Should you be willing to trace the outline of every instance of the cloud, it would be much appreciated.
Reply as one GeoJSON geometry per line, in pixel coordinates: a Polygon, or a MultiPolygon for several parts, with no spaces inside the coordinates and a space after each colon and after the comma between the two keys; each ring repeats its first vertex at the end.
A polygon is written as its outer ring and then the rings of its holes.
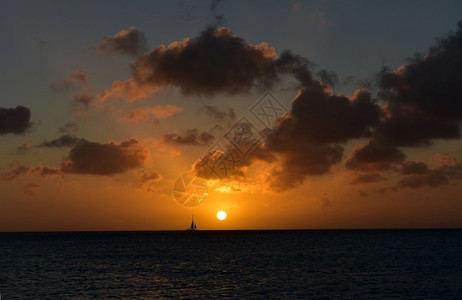
{"type": "Polygon", "coordinates": [[[198,111],[203,112],[214,120],[221,123],[222,122],[231,122],[235,120],[236,116],[233,108],[230,108],[226,111],[220,111],[218,107],[214,106],[207,105],[202,107],[198,111]]]}
{"type": "Polygon", "coordinates": [[[379,83],[380,88],[379,97],[387,102],[385,109],[386,117],[376,129],[375,139],[380,143],[395,146],[409,146],[430,145],[434,139],[457,139],[461,137],[460,124],[462,117],[461,84],[462,86],[462,61],[461,57],[462,41],[462,22],[458,22],[458,31],[442,39],[424,55],[417,55],[409,60],[409,63],[400,67],[395,71],[383,69],[379,83]]]}
{"type": "Polygon", "coordinates": [[[155,191],[154,185],[158,183],[162,180],[162,176],[158,173],[154,171],[139,170],[137,178],[138,180],[138,188],[141,188],[151,192],[155,191]]]}
{"type": "Polygon", "coordinates": [[[284,191],[288,189],[293,188],[303,183],[307,176],[317,176],[327,174],[332,166],[340,162],[343,155],[343,148],[338,145],[315,144],[307,142],[300,142],[294,147],[288,145],[278,149],[279,153],[280,166],[274,168],[269,177],[271,188],[277,191],[284,191]]]}
{"type": "Polygon", "coordinates": [[[345,161],[345,165],[347,169],[367,171],[374,170],[390,170],[397,167],[403,163],[406,157],[405,153],[395,147],[381,145],[371,141],[364,146],[354,150],[345,161]]]}
{"type": "Polygon", "coordinates": [[[374,138],[378,143],[386,145],[402,147],[423,146],[431,145],[433,139],[456,139],[460,138],[460,125],[459,120],[436,115],[429,112],[422,111],[420,108],[398,104],[390,103],[385,107],[385,111],[388,116],[377,128],[374,138]]]}
{"type": "Polygon", "coordinates": [[[404,187],[415,189],[422,187],[435,187],[449,183],[448,180],[444,174],[441,170],[430,170],[426,172],[421,174],[414,174],[406,177],[400,180],[397,184],[397,188],[406,188],[404,187]]]}
{"type": "Polygon", "coordinates": [[[15,108],[0,108],[0,135],[12,133],[18,135],[16,134],[21,134],[27,131],[31,126],[30,120],[31,114],[29,108],[22,106],[18,106],[15,108]]]}
{"type": "Polygon", "coordinates": [[[272,153],[278,154],[282,164],[272,172],[273,187],[278,190],[283,190],[294,187],[304,181],[306,176],[327,174],[332,166],[340,162],[343,156],[344,149],[338,143],[344,143],[353,138],[367,137],[371,135],[373,126],[378,122],[381,114],[380,109],[374,102],[367,90],[358,90],[352,98],[341,95],[333,95],[326,86],[318,82],[302,88],[292,103],[291,111],[278,119],[275,126],[271,131],[265,141],[265,148],[272,153]]]}
{"type": "Polygon", "coordinates": [[[376,173],[366,173],[364,174],[360,174],[355,177],[350,183],[353,184],[362,184],[373,183],[382,181],[386,181],[386,178],[381,175],[382,174],[376,173]]]}
{"type": "MultiPolygon", "coordinates": [[[[277,120],[255,151],[248,154],[236,170],[235,175],[243,172],[242,166],[247,166],[261,157],[271,163],[277,162],[271,172],[270,180],[274,189],[283,190],[297,186],[309,176],[327,174],[333,166],[342,160],[344,151],[342,145],[356,139],[369,139],[365,145],[357,147],[346,158],[345,167],[350,170],[370,172],[359,176],[353,180],[359,182],[383,180],[379,171],[396,171],[406,175],[398,185],[402,187],[438,186],[458,176],[459,164],[446,157],[446,163],[435,169],[429,169],[425,163],[408,161],[402,147],[429,146],[435,139],[457,139],[461,137],[462,103],[459,90],[462,85],[462,22],[459,22],[457,31],[440,40],[426,55],[415,57],[395,71],[384,68],[377,77],[378,95],[374,98],[367,89],[360,89],[351,97],[334,94],[329,86],[339,81],[335,73],[324,71],[313,73],[312,64],[306,59],[286,51],[278,56],[273,48],[264,43],[257,46],[249,44],[226,28],[208,28],[196,37],[155,49],[140,56],[134,65],[132,77],[127,81],[114,83],[113,88],[102,94],[102,100],[112,96],[132,100],[150,95],[154,91],[167,86],[177,87],[184,95],[205,95],[246,93],[257,87],[271,87],[286,75],[291,75],[299,82],[301,89],[292,104],[291,110],[277,120]]],[[[222,156],[234,153],[228,149],[211,151],[194,165],[197,174],[202,176],[209,156],[220,161],[222,156]]],[[[212,107],[204,110],[212,116],[216,113],[212,107]]],[[[171,138],[181,140],[182,136],[173,134],[171,138]]]]}
{"type": "Polygon", "coordinates": [[[403,163],[402,173],[409,175],[399,180],[395,188],[411,188],[416,189],[422,187],[435,187],[449,183],[452,180],[462,180],[462,163],[459,163],[453,156],[446,153],[443,153],[432,156],[430,159],[431,162],[436,163],[437,167],[434,169],[429,169],[426,163],[420,162],[415,162],[411,161],[403,163]]]}
{"type": "Polygon", "coordinates": [[[406,175],[415,174],[422,174],[427,172],[428,171],[428,167],[426,163],[423,162],[407,161],[403,163],[402,168],[402,174],[406,175]]]}
{"type": "Polygon", "coordinates": [[[163,178],[162,177],[161,175],[154,171],[150,171],[140,170],[138,174],[138,180],[140,183],[141,184],[149,182],[156,182],[163,178]]]}
{"type": "Polygon", "coordinates": [[[46,177],[58,175],[62,175],[60,169],[41,165],[35,166],[30,166],[28,167],[20,165],[16,165],[18,166],[14,166],[7,171],[0,174],[0,178],[5,181],[11,181],[22,175],[34,174],[42,177],[46,177]]]}
{"type": "Polygon", "coordinates": [[[275,130],[270,137],[281,138],[281,135],[287,135],[294,138],[305,141],[319,144],[332,143],[344,143],[351,139],[367,137],[371,136],[373,127],[378,123],[381,113],[379,106],[373,100],[369,91],[363,89],[356,91],[352,99],[346,96],[333,94],[326,86],[317,83],[301,89],[292,104],[291,111],[282,118],[277,121],[275,130]]]}
{"type": "Polygon", "coordinates": [[[71,97],[72,103],[76,106],[81,106],[85,110],[87,110],[90,104],[94,99],[95,97],[91,94],[93,90],[91,86],[88,85],[87,75],[85,70],[81,70],[79,69],[70,74],[66,79],[60,81],[56,81],[51,83],[50,87],[54,92],[69,91],[73,89],[74,93],[71,97]]]}
{"type": "Polygon", "coordinates": [[[262,148],[261,143],[245,155],[244,155],[235,147],[230,145],[225,148],[217,148],[213,147],[193,164],[192,168],[196,175],[197,176],[207,179],[219,179],[224,180],[238,178],[242,181],[244,178],[246,168],[256,161],[263,161],[269,163],[275,161],[275,157],[268,151],[262,148]]]}
{"type": "Polygon", "coordinates": [[[209,144],[215,139],[214,135],[206,131],[201,132],[196,128],[191,129],[187,129],[182,133],[173,133],[167,134],[163,136],[163,141],[168,144],[179,145],[202,146],[209,144]]]}
{"type": "Polygon", "coordinates": [[[126,81],[114,81],[112,88],[100,94],[99,99],[103,101],[110,97],[123,98],[131,101],[148,96],[160,89],[167,86],[176,86],[184,95],[213,95],[219,93],[233,94],[248,93],[253,87],[260,87],[269,88],[275,83],[280,81],[282,75],[289,74],[295,77],[301,84],[306,85],[314,80],[309,68],[313,65],[303,57],[285,51],[278,57],[274,48],[269,46],[264,42],[258,45],[248,44],[244,39],[233,34],[229,28],[222,27],[218,28],[209,27],[194,38],[186,38],[180,42],[173,42],[167,47],[161,46],[139,56],[137,61],[133,65],[132,78],[126,81]]]}
{"type": "Polygon", "coordinates": [[[39,165],[37,166],[27,166],[17,165],[2,173],[0,173],[0,177],[5,181],[11,181],[22,175],[34,174],[43,177],[68,174],[80,174],[103,175],[109,176],[121,173],[141,167],[149,158],[150,153],[146,146],[134,138],[130,139],[120,143],[111,142],[104,144],[94,142],[90,142],[84,139],[80,139],[73,147],[70,151],[68,156],[57,168],[53,167],[39,165]]]}
{"type": "Polygon", "coordinates": [[[439,167],[449,166],[453,166],[457,165],[457,161],[455,157],[454,156],[447,153],[439,153],[434,155],[428,160],[433,163],[437,165],[439,167]]]}
{"type": "Polygon", "coordinates": [[[63,127],[60,127],[58,131],[63,134],[71,134],[77,132],[78,128],[78,124],[77,124],[74,122],[66,122],[63,127]]]}
{"type": "Polygon", "coordinates": [[[144,107],[135,109],[124,113],[120,116],[119,120],[124,121],[133,121],[137,122],[146,121],[151,119],[151,115],[154,119],[154,121],[158,121],[164,119],[166,119],[181,113],[184,111],[184,108],[173,105],[161,106],[159,105],[155,107],[144,107]]]}
{"type": "Polygon", "coordinates": [[[22,187],[22,191],[27,195],[32,196],[34,194],[34,190],[35,190],[40,187],[41,187],[41,185],[36,183],[30,183],[28,184],[27,184],[22,187]]]}
{"type": "Polygon", "coordinates": [[[89,94],[76,94],[72,96],[72,100],[74,104],[83,106],[86,110],[88,108],[89,104],[93,101],[94,97],[93,95],[89,94]]]}
{"type": "Polygon", "coordinates": [[[30,168],[28,167],[23,166],[19,165],[21,166],[16,166],[12,168],[8,171],[1,173],[0,176],[4,181],[9,181],[13,180],[19,176],[27,174],[30,172],[30,168]]]}
{"type": "Polygon", "coordinates": [[[72,135],[66,134],[56,139],[49,141],[45,141],[38,146],[42,147],[57,148],[67,147],[71,147],[78,143],[81,139],[77,137],[72,135]]]}
{"type": "MultiPolygon", "coordinates": [[[[372,162],[366,163],[362,160],[370,158],[363,156],[367,152],[375,152],[373,164],[377,167],[383,169],[390,168],[392,164],[400,164],[405,158],[399,147],[429,146],[435,139],[459,139],[461,135],[460,127],[462,119],[462,106],[460,85],[462,85],[462,62],[460,52],[462,48],[462,22],[458,22],[458,32],[453,33],[442,39],[424,55],[417,55],[413,58],[409,59],[409,63],[400,67],[395,71],[384,68],[378,77],[379,92],[377,97],[386,104],[382,107],[383,115],[380,121],[375,127],[369,145],[362,150],[356,150],[349,158],[345,164],[349,168],[371,167],[372,162]]],[[[405,165],[402,170],[406,172],[409,168],[418,166],[405,165]]],[[[425,173],[421,168],[421,174],[425,173]]],[[[431,175],[436,178],[436,174],[431,175]]]]}
{"type": "Polygon", "coordinates": [[[96,48],[97,53],[101,55],[107,55],[119,53],[120,54],[137,55],[147,50],[146,43],[147,41],[145,35],[134,27],[132,27],[128,30],[123,30],[113,36],[104,38],[96,48]]]}
{"type": "Polygon", "coordinates": [[[380,84],[382,92],[389,102],[395,105],[407,105],[411,107],[427,113],[433,116],[460,120],[462,117],[462,101],[460,101],[460,86],[462,75],[462,62],[460,53],[462,45],[462,21],[458,23],[458,30],[445,38],[439,40],[436,46],[432,47],[425,55],[417,56],[409,60],[409,64],[402,66],[396,71],[384,72],[380,84]]]}
{"type": "Polygon", "coordinates": [[[140,142],[134,137],[119,144],[114,142],[103,144],[92,142],[82,139],[72,148],[66,160],[61,165],[61,170],[65,173],[103,175],[113,175],[141,167],[149,157],[149,149],[140,142]]]}
{"type": "Polygon", "coordinates": [[[87,77],[85,73],[85,70],[79,70],[81,69],[77,70],[76,70],[72,73],[65,79],[60,81],[55,81],[51,83],[50,88],[54,91],[56,92],[60,91],[64,91],[79,87],[81,87],[87,85],[87,77]]]}
{"type": "Polygon", "coordinates": [[[260,140],[254,150],[242,157],[235,149],[211,152],[193,165],[197,175],[207,178],[215,178],[211,171],[210,161],[221,161],[223,156],[232,157],[239,160],[238,166],[224,176],[242,176],[243,168],[258,160],[270,163],[276,163],[269,173],[269,184],[275,191],[283,191],[303,183],[307,176],[316,176],[327,174],[332,166],[342,161],[344,149],[338,144],[347,142],[351,139],[371,136],[373,127],[378,123],[381,115],[380,107],[374,102],[367,90],[358,90],[352,98],[332,94],[329,88],[320,82],[313,82],[302,88],[292,104],[291,111],[279,118],[273,128],[252,137],[260,140]]]}
{"type": "Polygon", "coordinates": [[[32,172],[37,174],[43,177],[58,175],[62,175],[61,171],[60,169],[46,166],[37,166],[39,167],[34,167],[32,168],[32,172]]]}

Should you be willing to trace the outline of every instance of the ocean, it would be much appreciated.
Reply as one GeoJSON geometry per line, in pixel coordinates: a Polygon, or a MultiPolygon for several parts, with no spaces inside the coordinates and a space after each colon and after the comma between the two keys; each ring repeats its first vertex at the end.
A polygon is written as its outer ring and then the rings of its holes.
{"type": "Polygon", "coordinates": [[[168,298],[208,299],[213,298],[266,298],[289,299],[325,298],[436,299],[462,299],[462,230],[365,230],[229,231],[97,232],[21,233],[0,233],[0,285],[1,299],[87,299],[114,298],[137,299],[168,298]]]}

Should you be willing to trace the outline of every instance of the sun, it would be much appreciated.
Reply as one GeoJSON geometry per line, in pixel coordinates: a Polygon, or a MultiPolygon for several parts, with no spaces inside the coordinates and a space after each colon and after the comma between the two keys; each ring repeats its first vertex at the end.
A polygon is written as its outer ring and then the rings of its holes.
{"type": "Polygon", "coordinates": [[[217,214],[217,218],[220,220],[225,220],[227,216],[226,212],[224,211],[219,211],[217,214]]]}

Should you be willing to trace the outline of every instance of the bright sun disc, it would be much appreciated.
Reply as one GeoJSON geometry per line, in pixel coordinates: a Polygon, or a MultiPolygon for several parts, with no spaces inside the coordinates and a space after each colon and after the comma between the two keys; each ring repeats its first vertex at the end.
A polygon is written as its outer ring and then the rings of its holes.
{"type": "Polygon", "coordinates": [[[217,214],[217,218],[220,220],[222,220],[226,219],[227,215],[225,211],[219,211],[217,214]]]}

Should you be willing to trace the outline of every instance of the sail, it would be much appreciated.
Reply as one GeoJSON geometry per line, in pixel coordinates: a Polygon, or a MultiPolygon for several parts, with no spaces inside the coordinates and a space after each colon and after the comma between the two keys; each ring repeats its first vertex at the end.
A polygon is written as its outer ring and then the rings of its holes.
{"type": "Polygon", "coordinates": [[[192,221],[191,226],[186,230],[197,230],[197,229],[196,225],[194,221],[194,217],[192,215],[192,221]]]}

